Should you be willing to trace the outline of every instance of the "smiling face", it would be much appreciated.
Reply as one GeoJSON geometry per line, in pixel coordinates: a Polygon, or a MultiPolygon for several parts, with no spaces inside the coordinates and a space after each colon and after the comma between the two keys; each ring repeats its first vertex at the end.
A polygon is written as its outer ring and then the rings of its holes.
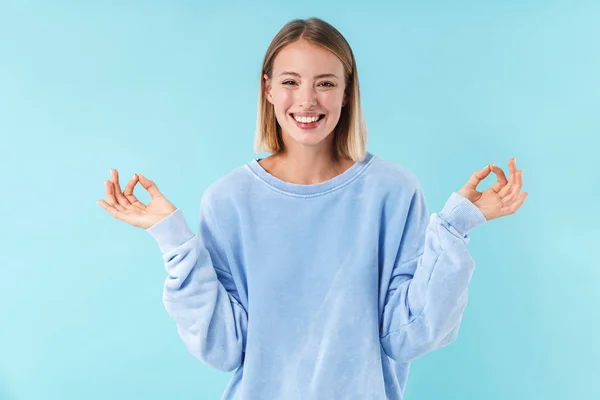
{"type": "Polygon", "coordinates": [[[342,63],[332,52],[304,40],[300,40],[287,45],[281,49],[274,61],[273,66],[272,79],[264,75],[266,81],[265,90],[269,102],[274,105],[276,118],[282,129],[282,135],[286,147],[291,145],[332,146],[333,140],[332,133],[340,118],[341,110],[346,103],[344,69],[342,63]],[[314,117],[321,118],[313,123],[314,117]]]}

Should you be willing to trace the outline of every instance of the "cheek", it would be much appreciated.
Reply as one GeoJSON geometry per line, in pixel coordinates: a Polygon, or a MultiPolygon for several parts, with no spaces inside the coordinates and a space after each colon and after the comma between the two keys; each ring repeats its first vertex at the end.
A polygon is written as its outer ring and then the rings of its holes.
{"type": "Polygon", "coordinates": [[[284,124],[286,120],[288,110],[292,107],[294,103],[294,99],[293,94],[289,91],[285,90],[281,90],[276,92],[272,92],[275,111],[276,117],[280,124],[284,124]]]}
{"type": "Polygon", "coordinates": [[[337,93],[339,92],[330,91],[326,92],[323,92],[319,98],[320,104],[331,112],[336,112],[340,111],[342,103],[343,99],[343,92],[337,93]]]}
{"type": "Polygon", "coordinates": [[[278,107],[280,108],[284,108],[292,104],[294,100],[293,94],[290,91],[286,90],[279,90],[281,91],[274,92],[273,95],[273,100],[278,107]]]}
{"type": "Polygon", "coordinates": [[[282,110],[285,114],[289,110],[293,108],[295,108],[296,103],[297,103],[294,92],[292,91],[285,90],[282,94],[281,99],[282,110]]]}

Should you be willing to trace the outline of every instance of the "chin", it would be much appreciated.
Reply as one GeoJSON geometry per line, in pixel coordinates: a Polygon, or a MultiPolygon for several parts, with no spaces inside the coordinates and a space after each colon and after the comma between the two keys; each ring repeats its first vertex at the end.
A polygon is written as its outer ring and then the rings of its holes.
{"type": "Polygon", "coordinates": [[[288,136],[294,141],[298,143],[309,144],[317,144],[327,139],[329,135],[321,133],[316,133],[300,132],[294,131],[294,133],[288,136]]]}

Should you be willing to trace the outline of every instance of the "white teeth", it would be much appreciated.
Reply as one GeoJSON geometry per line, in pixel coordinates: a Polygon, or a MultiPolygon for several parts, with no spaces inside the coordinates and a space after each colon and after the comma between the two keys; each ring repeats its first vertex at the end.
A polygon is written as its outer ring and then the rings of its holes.
{"type": "Polygon", "coordinates": [[[305,123],[309,123],[317,121],[319,119],[318,115],[317,117],[299,117],[294,115],[293,118],[299,122],[305,123]]]}

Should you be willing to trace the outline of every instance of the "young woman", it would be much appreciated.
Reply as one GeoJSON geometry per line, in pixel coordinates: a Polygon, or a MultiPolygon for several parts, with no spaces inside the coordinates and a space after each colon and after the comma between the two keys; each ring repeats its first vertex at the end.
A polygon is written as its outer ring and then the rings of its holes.
{"type": "Polygon", "coordinates": [[[421,186],[413,173],[407,169],[366,152],[367,132],[362,113],[356,64],[350,46],[335,28],[318,18],[291,21],[276,35],[267,51],[262,67],[255,151],[268,150],[272,156],[253,160],[212,183],[201,197],[198,234],[192,232],[179,209],[165,198],[154,182],[137,173],[121,192],[117,170],[111,170],[111,181],[105,181],[107,200],[98,202],[114,217],[146,230],[157,240],[168,274],[164,287],[163,302],[189,352],[205,363],[224,372],[236,370],[221,399],[402,399],[411,360],[455,341],[467,301],[467,287],[475,265],[467,250],[468,232],[489,220],[514,213],[523,203],[527,193],[521,193],[522,175],[511,158],[509,179],[493,163],[474,173],[462,189],[452,194],[440,212],[429,215],[421,186]],[[153,198],[146,206],[138,201],[132,192],[138,180],[153,198]],[[492,171],[499,177],[496,183],[482,193],[475,188],[492,171]]]}

